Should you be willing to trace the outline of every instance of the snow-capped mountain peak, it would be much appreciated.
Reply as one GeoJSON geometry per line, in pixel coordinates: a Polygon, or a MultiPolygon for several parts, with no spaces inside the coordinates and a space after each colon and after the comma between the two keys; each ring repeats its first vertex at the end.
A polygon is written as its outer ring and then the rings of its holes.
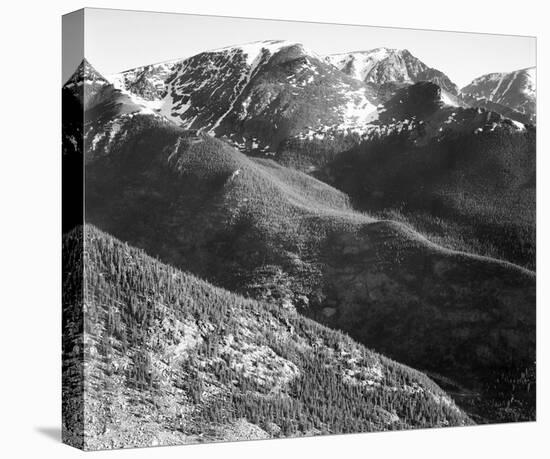
{"type": "Polygon", "coordinates": [[[262,58],[270,57],[285,48],[296,46],[302,46],[297,43],[283,40],[266,40],[231,46],[205,51],[191,57],[163,62],[139,67],[108,76],[109,81],[118,89],[126,91],[153,110],[160,110],[171,119],[169,101],[165,100],[169,87],[173,90],[178,83],[171,84],[174,80],[182,81],[177,75],[188,71],[195,66],[202,65],[199,61],[205,62],[205,58],[209,60],[206,73],[200,76],[205,79],[201,83],[201,88],[209,85],[207,80],[217,77],[220,72],[224,72],[222,61],[225,59],[239,63],[250,74],[262,58]]]}
{"type": "Polygon", "coordinates": [[[412,83],[422,81],[431,81],[437,84],[443,89],[453,94],[458,94],[458,88],[446,75],[438,70],[429,67],[413,55],[406,49],[395,49],[382,47],[369,50],[330,55],[326,57],[327,61],[343,72],[355,78],[365,82],[377,84],[394,83],[412,83]]]}
{"type": "Polygon", "coordinates": [[[90,64],[86,58],[84,58],[72,75],[66,82],[64,85],[65,88],[71,88],[76,86],[80,86],[84,84],[91,84],[96,83],[101,85],[110,83],[90,64]]]}
{"type": "Polygon", "coordinates": [[[461,93],[466,96],[478,100],[485,100],[502,105],[529,116],[533,120],[535,119],[536,105],[536,68],[532,67],[511,72],[493,73],[483,75],[475,79],[468,85],[461,89],[461,93]]]}
{"type": "Polygon", "coordinates": [[[307,126],[316,125],[335,124],[348,126],[362,123],[366,116],[375,109],[374,98],[365,85],[341,73],[322,58],[299,43],[279,40],[267,40],[217,49],[204,52],[184,60],[175,65],[171,74],[166,80],[166,95],[161,104],[160,113],[182,127],[200,130],[218,136],[228,135],[237,146],[245,148],[257,148],[267,151],[273,148],[289,134],[289,129],[294,133],[307,126]]]}
{"type": "Polygon", "coordinates": [[[111,85],[109,81],[105,78],[84,58],[72,75],[63,86],[63,90],[71,93],[82,103],[86,103],[93,98],[105,88],[111,85]]]}

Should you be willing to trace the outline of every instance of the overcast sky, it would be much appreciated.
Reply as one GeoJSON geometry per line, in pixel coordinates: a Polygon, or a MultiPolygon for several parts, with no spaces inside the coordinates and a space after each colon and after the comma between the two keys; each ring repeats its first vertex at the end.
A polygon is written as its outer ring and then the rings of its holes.
{"type": "MultiPolygon", "coordinates": [[[[302,43],[321,55],[382,47],[405,48],[428,65],[444,72],[460,87],[469,83],[472,79],[485,73],[510,71],[536,65],[536,43],[533,37],[427,31],[423,30],[325,24],[284,21],[260,20],[191,15],[86,8],[85,13],[85,56],[100,73],[108,74],[147,64],[191,56],[200,52],[230,45],[268,39],[283,39],[302,43]]],[[[63,78],[67,79],[79,63],[75,57],[75,62],[64,67],[63,78]]]]}

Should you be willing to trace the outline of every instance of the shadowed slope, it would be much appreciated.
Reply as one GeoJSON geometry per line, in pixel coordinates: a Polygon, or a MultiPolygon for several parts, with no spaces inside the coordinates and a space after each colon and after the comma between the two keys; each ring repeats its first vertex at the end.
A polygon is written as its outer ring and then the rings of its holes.
{"type": "Polygon", "coordinates": [[[90,220],[115,234],[122,230],[126,240],[142,240],[147,249],[180,266],[187,266],[202,276],[235,277],[240,273],[234,269],[227,270],[227,263],[249,269],[262,265],[267,260],[282,262],[289,257],[285,252],[304,253],[325,237],[329,230],[369,221],[368,217],[351,212],[345,195],[317,180],[295,171],[284,168],[271,161],[249,159],[221,141],[205,136],[196,137],[173,127],[154,124],[141,129],[136,121],[133,127],[137,133],[101,161],[92,161],[87,167],[87,215],[90,220]]]}
{"type": "Polygon", "coordinates": [[[389,102],[380,116],[381,121],[416,119],[414,129],[411,123],[390,135],[365,141],[338,156],[318,173],[318,177],[347,193],[356,208],[385,218],[396,219],[411,225],[431,239],[448,247],[504,259],[534,269],[535,265],[536,175],[536,131],[529,126],[518,129],[508,120],[495,113],[477,109],[441,106],[435,85],[426,84],[408,88],[389,102]]]}

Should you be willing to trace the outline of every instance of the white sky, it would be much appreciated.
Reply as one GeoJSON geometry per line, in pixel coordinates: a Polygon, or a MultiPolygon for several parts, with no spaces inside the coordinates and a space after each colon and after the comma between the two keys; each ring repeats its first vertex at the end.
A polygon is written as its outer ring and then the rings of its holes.
{"type": "MultiPolygon", "coordinates": [[[[424,30],[342,25],[177,14],[86,8],[85,13],[85,56],[100,73],[108,74],[147,64],[191,56],[200,52],[230,45],[268,39],[283,39],[299,42],[321,55],[382,47],[405,48],[428,65],[444,72],[460,87],[469,83],[472,79],[485,73],[509,71],[536,65],[536,40],[532,37],[430,31],[424,30]]],[[[64,79],[68,78],[72,72],[67,70],[64,79]]]]}

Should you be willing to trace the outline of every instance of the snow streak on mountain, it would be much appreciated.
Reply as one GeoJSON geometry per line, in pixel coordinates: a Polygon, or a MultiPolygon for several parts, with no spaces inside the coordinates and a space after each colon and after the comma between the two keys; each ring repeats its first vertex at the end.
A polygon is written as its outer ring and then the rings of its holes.
{"type": "Polygon", "coordinates": [[[506,73],[492,73],[484,75],[475,79],[461,90],[462,93],[478,100],[485,100],[503,105],[521,113],[528,115],[534,120],[536,115],[536,69],[533,67],[506,73]]]}

